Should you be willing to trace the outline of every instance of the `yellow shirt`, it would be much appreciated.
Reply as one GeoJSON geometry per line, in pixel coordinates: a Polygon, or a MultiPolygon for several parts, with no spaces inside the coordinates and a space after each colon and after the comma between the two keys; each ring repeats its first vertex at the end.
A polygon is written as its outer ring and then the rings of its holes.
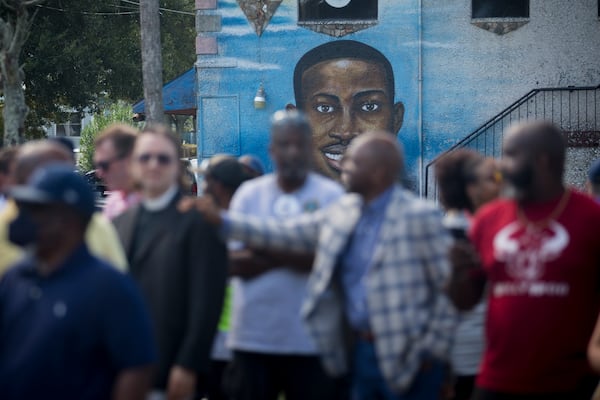
{"type": "MultiPolygon", "coordinates": [[[[128,266],[126,256],[119,239],[116,230],[110,221],[99,213],[95,213],[92,217],[87,229],[85,239],[87,245],[91,253],[97,257],[114,266],[119,270],[125,272],[128,266]]],[[[8,227],[11,221],[15,219],[18,213],[18,209],[14,201],[9,200],[4,208],[0,213],[0,276],[12,265],[18,261],[23,255],[23,251],[8,240],[8,227]]]]}

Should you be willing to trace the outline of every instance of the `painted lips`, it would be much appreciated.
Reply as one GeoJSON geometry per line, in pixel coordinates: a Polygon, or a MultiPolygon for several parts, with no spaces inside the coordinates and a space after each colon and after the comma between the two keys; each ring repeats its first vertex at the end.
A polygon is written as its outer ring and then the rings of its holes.
{"type": "Polygon", "coordinates": [[[345,153],[347,146],[339,144],[330,145],[326,146],[320,148],[321,153],[323,154],[326,161],[329,166],[333,169],[337,171],[341,171],[341,161],[344,153],[345,153]]]}

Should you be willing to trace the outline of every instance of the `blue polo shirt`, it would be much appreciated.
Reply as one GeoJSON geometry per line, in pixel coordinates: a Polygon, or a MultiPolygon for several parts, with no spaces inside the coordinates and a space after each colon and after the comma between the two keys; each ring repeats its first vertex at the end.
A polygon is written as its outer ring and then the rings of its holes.
{"type": "Polygon", "coordinates": [[[75,400],[110,399],[115,377],[124,369],[146,366],[156,361],[156,355],[150,320],[139,291],[131,279],[90,254],[86,246],[82,245],[70,255],[60,268],[49,276],[43,277],[38,275],[33,258],[26,258],[6,273],[0,282],[0,397],[5,400],[18,399],[48,399],[75,400]]]}

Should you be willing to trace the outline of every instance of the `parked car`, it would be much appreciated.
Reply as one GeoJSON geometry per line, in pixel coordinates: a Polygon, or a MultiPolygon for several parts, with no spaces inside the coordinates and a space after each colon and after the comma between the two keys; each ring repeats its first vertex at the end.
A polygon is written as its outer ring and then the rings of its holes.
{"type": "Polygon", "coordinates": [[[97,177],[95,170],[92,170],[87,172],[83,175],[86,180],[91,187],[95,194],[97,199],[106,197],[108,193],[107,192],[107,188],[101,179],[97,177]]]}
{"type": "Polygon", "coordinates": [[[82,174],[88,184],[89,184],[93,191],[95,196],[95,201],[97,209],[100,210],[105,206],[106,198],[109,193],[106,186],[102,180],[97,176],[95,170],[91,170],[82,174]]]}

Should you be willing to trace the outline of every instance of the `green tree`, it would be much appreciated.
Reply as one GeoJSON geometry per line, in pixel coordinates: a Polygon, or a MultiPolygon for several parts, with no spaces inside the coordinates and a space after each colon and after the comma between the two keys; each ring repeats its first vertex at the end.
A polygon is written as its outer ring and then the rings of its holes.
{"type": "Polygon", "coordinates": [[[0,0],[0,84],[3,97],[3,135],[0,139],[0,147],[5,141],[7,145],[14,145],[22,142],[25,129],[25,121],[28,111],[25,100],[23,85],[24,74],[21,65],[21,54],[35,16],[35,6],[44,0],[0,0]]]}
{"type": "Polygon", "coordinates": [[[80,151],[78,166],[81,171],[88,171],[94,168],[93,165],[94,143],[95,139],[101,131],[110,125],[116,123],[125,123],[136,127],[136,123],[133,122],[131,106],[123,101],[119,101],[109,106],[103,111],[94,114],[91,123],[85,126],[81,132],[80,151]]]}
{"type": "MultiPolygon", "coordinates": [[[[99,110],[102,98],[118,99],[133,102],[143,97],[141,66],[139,7],[137,1],[121,0],[47,0],[39,9],[23,52],[27,103],[32,112],[28,121],[29,126],[49,121],[62,121],[66,111],[99,110]]],[[[194,44],[195,34],[193,11],[194,0],[161,0],[161,26],[164,82],[170,80],[192,67],[195,58],[194,44]],[[177,13],[165,10],[183,11],[190,14],[177,13]]]]}

